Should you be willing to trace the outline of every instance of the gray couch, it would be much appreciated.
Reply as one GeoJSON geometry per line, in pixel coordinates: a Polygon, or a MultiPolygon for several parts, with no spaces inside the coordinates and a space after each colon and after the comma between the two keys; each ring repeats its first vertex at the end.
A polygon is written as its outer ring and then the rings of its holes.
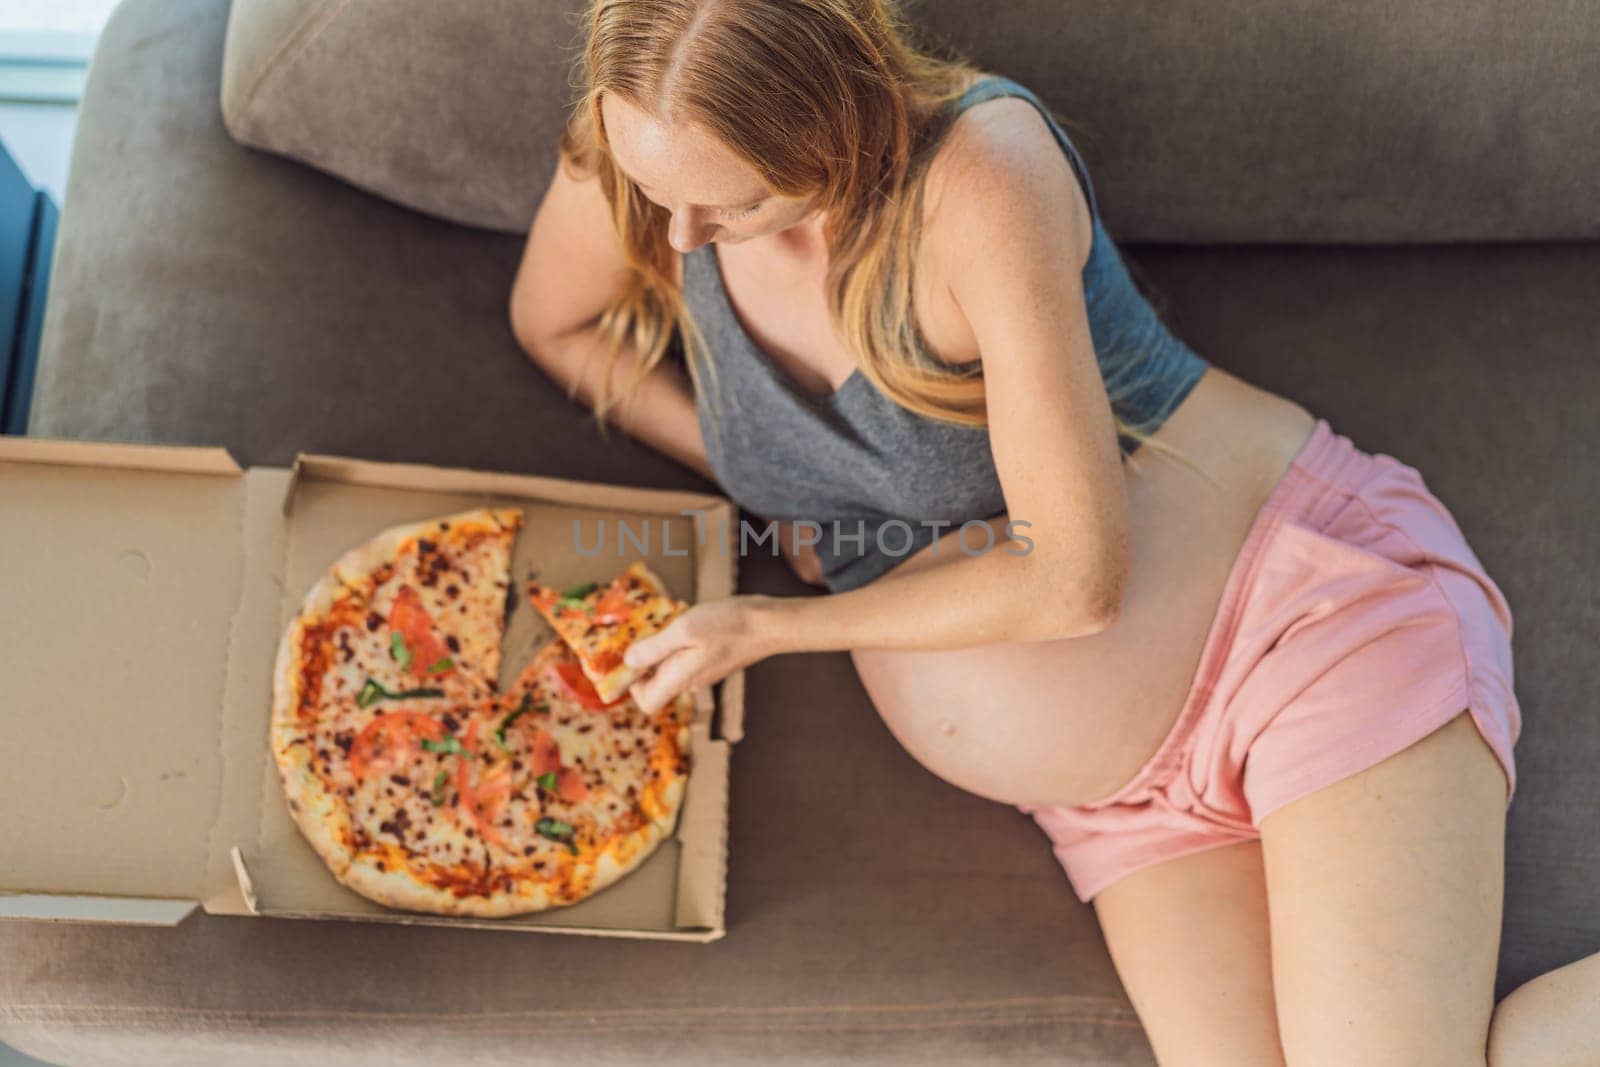
{"type": "MultiPolygon", "coordinates": [[[[1600,13],[1560,0],[1521,3],[1237,0],[1209,3],[924,0],[916,17],[985,65],[1028,84],[1075,121],[1112,232],[1173,328],[1219,365],[1303,403],[1365,448],[1394,454],[1424,471],[1512,602],[1524,732],[1516,752],[1523,776],[1511,813],[1500,991],[1600,947],[1600,669],[1600,513],[1592,491],[1600,464],[1600,197],[1600,13]]],[[[32,431],[47,436],[226,445],[244,463],[285,464],[299,449],[672,487],[708,488],[682,469],[624,440],[607,445],[516,349],[505,309],[524,229],[550,175],[576,4],[567,0],[394,0],[387,4],[261,0],[229,0],[125,0],[100,42],[82,110],[54,271],[32,431]]],[[[727,938],[709,946],[195,915],[174,929],[0,924],[0,1038],[42,1058],[72,1064],[659,1062],[1149,1063],[1152,1056],[1097,933],[1031,820],[939,782],[903,753],[875,715],[843,655],[777,658],[749,671],[747,735],[734,752],[727,938]]],[[[806,593],[779,563],[750,559],[745,591],[806,593]]]]}

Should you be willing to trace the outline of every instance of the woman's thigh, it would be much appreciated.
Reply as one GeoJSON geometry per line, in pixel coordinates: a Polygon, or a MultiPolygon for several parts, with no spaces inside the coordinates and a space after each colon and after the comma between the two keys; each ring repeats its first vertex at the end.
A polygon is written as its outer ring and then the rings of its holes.
{"type": "Polygon", "coordinates": [[[1280,1031],[1289,1064],[1386,1065],[1483,1064],[1492,1008],[1502,908],[1506,778],[1465,711],[1420,740],[1366,770],[1278,808],[1261,820],[1262,849],[1270,911],[1272,965],[1280,1031]]]}
{"type": "Polygon", "coordinates": [[[1093,901],[1116,968],[1162,1066],[1215,1065],[1222,1067],[1280,1067],[1283,1063],[1274,1010],[1268,918],[1260,841],[1251,840],[1194,852],[1135,871],[1099,893],[1093,901]]]}

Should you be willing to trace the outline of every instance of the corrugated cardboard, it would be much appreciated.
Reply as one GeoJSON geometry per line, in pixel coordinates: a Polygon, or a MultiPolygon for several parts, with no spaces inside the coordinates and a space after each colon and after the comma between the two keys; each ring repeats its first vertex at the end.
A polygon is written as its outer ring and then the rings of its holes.
{"type": "MultiPolygon", "coordinates": [[[[525,511],[511,571],[517,586],[533,571],[557,587],[607,577],[642,557],[679,598],[698,602],[731,595],[735,588],[734,511],[721,497],[306,455],[292,469],[240,468],[224,451],[0,437],[0,643],[10,664],[0,698],[0,744],[15,756],[0,791],[0,917],[172,924],[199,903],[208,913],[361,920],[701,941],[723,935],[729,749],[742,736],[743,672],[696,696],[691,778],[676,833],[624,879],[576,905],[498,921],[403,913],[376,905],[338,884],[289,817],[268,744],[272,664],[279,639],[306,591],[343,551],[390,526],[481,506],[517,506],[525,511]]],[[[550,631],[520,603],[506,638],[502,682],[509,681],[550,631]]]]}

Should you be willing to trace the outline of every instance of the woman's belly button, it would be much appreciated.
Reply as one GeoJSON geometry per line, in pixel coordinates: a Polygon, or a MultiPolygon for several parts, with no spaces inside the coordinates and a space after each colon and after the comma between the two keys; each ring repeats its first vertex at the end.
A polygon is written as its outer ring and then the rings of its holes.
{"type": "Polygon", "coordinates": [[[1219,604],[1222,588],[1253,517],[1213,500],[1196,508],[1181,521],[1161,520],[1135,504],[1134,564],[1120,617],[1107,629],[1091,636],[1048,642],[1000,644],[945,651],[858,650],[852,654],[861,681],[892,734],[926,769],[960,788],[1003,803],[1042,806],[1079,804],[1108,795],[1130,779],[1156,750],[1177,719],[1195,677],[1203,644],[1219,604]]]}

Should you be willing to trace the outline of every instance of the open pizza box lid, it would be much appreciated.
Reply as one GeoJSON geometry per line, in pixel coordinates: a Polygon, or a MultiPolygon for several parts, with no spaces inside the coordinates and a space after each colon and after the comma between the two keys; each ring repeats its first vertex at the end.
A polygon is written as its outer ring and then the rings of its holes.
{"type": "MultiPolygon", "coordinates": [[[[0,917],[173,924],[199,906],[214,914],[346,919],[710,942],[723,934],[729,749],[742,735],[743,673],[696,695],[691,774],[676,832],[628,876],[574,905],[494,921],[387,910],[339,884],[290,818],[268,742],[272,667],[279,639],[305,593],[340,553],[391,526],[484,506],[520,506],[525,516],[512,564],[514,583],[535,568],[551,584],[576,583],[619,572],[631,559],[643,559],[677,597],[699,603],[733,594],[735,510],[718,496],[306,455],[292,468],[240,468],[224,450],[0,438],[0,643],[7,667],[0,693],[0,746],[10,757],[0,785],[0,917]]],[[[505,639],[502,683],[513,677],[549,632],[520,599],[505,639]]]]}

